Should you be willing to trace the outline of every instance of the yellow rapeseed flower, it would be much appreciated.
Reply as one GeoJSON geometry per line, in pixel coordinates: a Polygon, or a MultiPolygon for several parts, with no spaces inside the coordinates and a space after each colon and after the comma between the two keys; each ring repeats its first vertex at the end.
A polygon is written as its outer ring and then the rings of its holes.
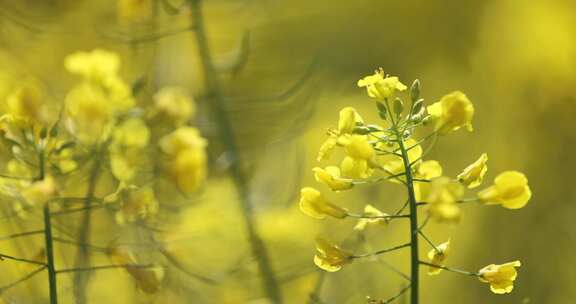
{"type": "Polygon", "coordinates": [[[354,107],[344,107],[339,113],[338,131],[339,135],[348,134],[352,133],[357,124],[363,123],[363,120],[354,107]]]}
{"type": "Polygon", "coordinates": [[[313,168],[314,176],[317,181],[325,184],[335,191],[347,190],[353,187],[353,183],[349,180],[341,178],[341,173],[339,168],[335,166],[329,166],[324,169],[317,167],[313,168]]]}
{"type": "Polygon", "coordinates": [[[97,49],[90,52],[78,52],[71,54],[65,58],[65,67],[69,73],[81,76],[89,80],[99,82],[111,77],[116,77],[119,71],[120,65],[120,59],[117,54],[108,51],[97,49]]]}
{"type": "Polygon", "coordinates": [[[376,225],[383,226],[387,226],[389,222],[389,218],[386,218],[387,214],[381,211],[373,206],[369,204],[365,206],[363,215],[367,218],[361,218],[354,227],[353,229],[357,231],[363,231],[369,226],[376,225]]]}
{"type": "Polygon", "coordinates": [[[399,81],[398,77],[392,76],[386,76],[381,68],[372,75],[367,76],[361,79],[357,83],[358,87],[366,87],[368,95],[373,98],[381,99],[382,100],[391,96],[398,91],[403,91],[407,89],[407,87],[399,81]]]}
{"type": "Polygon", "coordinates": [[[326,271],[331,272],[335,272],[341,269],[343,265],[351,262],[353,255],[350,253],[341,249],[337,246],[328,242],[324,239],[318,237],[316,244],[317,253],[314,258],[314,263],[320,268],[326,271]]]}
{"type": "Polygon", "coordinates": [[[493,185],[483,190],[478,193],[478,198],[485,203],[489,205],[499,204],[508,209],[518,209],[524,207],[530,199],[532,194],[526,177],[523,173],[516,171],[505,171],[496,177],[493,185]]]}
{"type": "Polygon", "coordinates": [[[362,179],[370,177],[373,173],[374,169],[370,167],[368,161],[364,159],[359,159],[353,158],[347,155],[342,161],[340,167],[342,175],[348,178],[358,179],[362,179]]]}
{"type": "MultiPolygon", "coordinates": [[[[427,255],[429,259],[431,264],[439,266],[445,266],[444,263],[450,251],[450,240],[441,244],[430,250],[427,255]]],[[[443,269],[431,266],[430,266],[428,270],[428,275],[438,275],[443,269]]]]}
{"type": "Polygon", "coordinates": [[[375,154],[374,148],[372,146],[369,142],[367,136],[363,135],[352,135],[346,136],[341,138],[340,141],[343,145],[348,156],[357,159],[361,159],[368,160],[372,158],[375,154]]]}
{"type": "Polygon", "coordinates": [[[456,91],[442,97],[441,100],[427,107],[427,110],[435,124],[435,130],[440,134],[445,134],[459,129],[464,126],[469,131],[473,131],[472,120],[474,113],[474,107],[465,94],[459,91],[456,91]]]}
{"type": "MultiPolygon", "coordinates": [[[[443,170],[439,162],[435,160],[427,160],[419,164],[414,173],[414,177],[420,179],[432,180],[433,179],[442,176],[443,170]]],[[[429,183],[425,182],[414,182],[414,188],[415,194],[417,201],[422,201],[422,193],[426,193],[428,191],[429,183]]]]}
{"type": "Polygon", "coordinates": [[[509,293],[513,290],[514,286],[513,284],[517,277],[517,272],[516,268],[521,266],[521,261],[515,261],[499,265],[493,264],[487,266],[483,268],[478,272],[480,281],[485,283],[489,283],[492,292],[496,294],[502,294],[509,293]]]}
{"type": "Polygon", "coordinates": [[[199,132],[196,128],[190,127],[180,127],[180,128],[161,138],[159,144],[161,149],[168,157],[168,162],[166,167],[168,176],[178,187],[183,193],[190,193],[196,191],[206,177],[206,164],[207,158],[205,148],[206,150],[207,143],[205,139],[201,137],[199,132]]]}
{"type": "Polygon", "coordinates": [[[115,247],[110,249],[108,254],[115,263],[115,264],[120,265],[130,274],[135,281],[137,287],[144,292],[150,294],[157,293],[160,289],[165,273],[163,267],[156,265],[149,267],[140,267],[137,259],[133,252],[126,248],[115,247]]]}
{"type": "Polygon", "coordinates": [[[176,126],[179,126],[185,124],[195,115],[196,110],[194,101],[185,89],[180,87],[164,87],[154,95],[154,107],[157,112],[165,117],[176,126]]]}
{"type": "Polygon", "coordinates": [[[488,157],[486,153],[483,153],[480,158],[470,165],[463,170],[457,177],[458,181],[459,181],[463,184],[469,188],[474,188],[479,186],[482,182],[485,175],[487,171],[487,165],[488,157]]]}
{"type": "Polygon", "coordinates": [[[457,201],[461,198],[464,193],[463,186],[458,183],[454,183],[447,177],[440,177],[432,180],[426,194],[424,196],[425,201],[429,204],[428,212],[431,217],[441,222],[457,222],[460,218],[460,209],[457,204],[457,201]]]}
{"type": "Polygon", "coordinates": [[[131,223],[140,220],[144,220],[156,215],[159,209],[159,204],[155,196],[153,188],[147,187],[140,188],[133,186],[127,186],[120,190],[116,195],[118,202],[120,205],[120,209],[115,216],[117,223],[122,224],[131,223]]]}
{"type": "Polygon", "coordinates": [[[46,104],[45,95],[43,90],[39,86],[32,83],[26,83],[26,84],[19,86],[10,93],[6,100],[7,109],[7,113],[18,117],[22,117],[36,122],[40,121],[44,121],[45,117],[44,109],[46,104]]]}
{"type": "Polygon", "coordinates": [[[337,218],[344,218],[348,216],[347,210],[346,209],[333,204],[327,201],[318,190],[310,187],[306,187],[301,189],[301,197],[299,203],[300,210],[305,214],[313,218],[319,219],[323,219],[329,216],[337,218]]]}

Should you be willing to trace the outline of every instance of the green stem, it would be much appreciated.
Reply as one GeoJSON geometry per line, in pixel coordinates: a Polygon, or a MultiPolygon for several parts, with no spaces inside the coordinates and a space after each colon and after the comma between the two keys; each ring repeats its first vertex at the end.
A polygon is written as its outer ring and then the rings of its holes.
{"type": "MultiPolygon", "coordinates": [[[[97,180],[99,175],[99,169],[101,165],[100,160],[100,149],[96,148],[94,152],[94,162],[90,172],[88,187],[84,201],[84,205],[87,209],[84,211],[81,224],[79,231],[78,243],[81,244],[78,251],[75,262],[75,267],[81,267],[90,264],[90,247],[86,244],[90,244],[90,236],[92,213],[88,207],[90,207],[92,203],[96,189],[97,180]]],[[[86,303],[86,290],[89,277],[89,273],[83,272],[79,272],[74,275],[74,295],[77,303],[82,304],[86,303]]]]}
{"type": "Polygon", "coordinates": [[[49,204],[44,205],[44,223],[45,227],[44,231],[45,237],[45,245],[47,260],[47,264],[49,287],[50,304],[57,304],[58,302],[56,273],[54,261],[53,243],[51,223],[51,216],[50,211],[49,204]]]}
{"type": "Polygon", "coordinates": [[[263,288],[267,296],[273,303],[277,304],[282,303],[282,296],[268,254],[265,244],[258,233],[249,196],[248,189],[247,180],[241,166],[241,161],[240,156],[232,126],[224,107],[225,99],[222,93],[216,71],[214,69],[210,49],[206,35],[203,12],[201,4],[201,0],[189,0],[192,13],[192,18],[196,32],[196,41],[198,48],[205,79],[205,94],[210,101],[209,105],[219,128],[219,134],[229,153],[231,158],[230,172],[238,192],[240,205],[245,224],[246,232],[251,245],[252,252],[257,261],[262,279],[263,288]]]}
{"type": "Polygon", "coordinates": [[[480,274],[452,268],[444,266],[434,264],[422,261],[421,261],[418,263],[425,265],[436,268],[442,269],[447,271],[465,275],[470,276],[476,277],[480,277],[480,274]]]}
{"type": "Polygon", "coordinates": [[[411,164],[408,156],[408,152],[401,137],[400,131],[395,127],[396,132],[399,139],[398,142],[402,156],[406,178],[406,185],[409,199],[410,219],[410,233],[411,255],[411,286],[410,290],[411,298],[411,304],[419,304],[419,251],[418,246],[419,242],[418,237],[418,231],[419,231],[417,214],[418,210],[417,206],[417,202],[414,189],[414,180],[411,169],[411,164]]]}

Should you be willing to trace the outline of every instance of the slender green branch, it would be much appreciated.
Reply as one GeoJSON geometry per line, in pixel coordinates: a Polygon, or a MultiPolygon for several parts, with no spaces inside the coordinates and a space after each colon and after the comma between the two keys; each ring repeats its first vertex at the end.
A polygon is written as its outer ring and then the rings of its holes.
{"type": "Polygon", "coordinates": [[[20,279],[7,285],[0,287],[0,294],[4,293],[4,292],[13,287],[31,278],[42,271],[48,267],[46,266],[42,266],[26,275],[20,279]]]}
{"type": "Polygon", "coordinates": [[[44,221],[45,243],[45,247],[47,260],[48,278],[49,288],[50,304],[58,304],[57,283],[55,268],[53,246],[53,242],[50,211],[49,204],[45,204],[44,209],[44,221]]]}
{"type": "Polygon", "coordinates": [[[21,258],[10,256],[11,255],[0,254],[0,259],[7,259],[25,263],[38,265],[42,265],[46,266],[46,264],[42,262],[32,260],[21,258]]]}
{"type": "Polygon", "coordinates": [[[409,215],[383,215],[379,216],[375,215],[367,215],[351,213],[347,213],[349,217],[365,219],[384,219],[403,218],[408,218],[411,216],[409,215]]]}
{"type": "Polygon", "coordinates": [[[419,229],[418,232],[429,245],[431,245],[436,252],[440,254],[441,252],[433,242],[419,229]]]}
{"type": "Polygon", "coordinates": [[[408,285],[403,288],[394,296],[382,302],[382,304],[388,304],[393,302],[398,299],[411,288],[411,285],[408,285]]]}
{"type": "Polygon", "coordinates": [[[0,241],[5,240],[13,239],[21,237],[33,235],[37,235],[44,234],[44,230],[34,230],[36,231],[31,231],[13,234],[11,235],[0,237],[0,241]]]}
{"type": "Polygon", "coordinates": [[[422,261],[419,261],[420,264],[425,265],[432,267],[441,269],[452,272],[469,276],[477,277],[481,277],[479,273],[475,273],[462,270],[434,264],[422,261]]]}
{"type": "Polygon", "coordinates": [[[131,267],[132,268],[144,268],[142,269],[158,267],[157,265],[151,264],[115,264],[113,265],[107,265],[97,266],[85,267],[73,268],[57,270],[56,273],[57,274],[75,272],[75,273],[82,272],[90,272],[100,270],[105,270],[123,268],[131,267]]]}
{"type": "Polygon", "coordinates": [[[403,248],[410,247],[411,245],[410,243],[406,243],[406,244],[399,245],[394,247],[381,250],[371,253],[364,254],[360,255],[355,255],[350,258],[354,259],[371,257],[379,255],[386,253],[392,252],[403,248]]]}

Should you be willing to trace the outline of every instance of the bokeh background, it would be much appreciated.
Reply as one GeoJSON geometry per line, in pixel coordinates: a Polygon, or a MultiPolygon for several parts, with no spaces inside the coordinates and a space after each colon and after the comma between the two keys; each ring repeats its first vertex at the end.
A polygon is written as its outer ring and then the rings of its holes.
{"type": "MultiPolygon", "coordinates": [[[[442,161],[446,173],[453,176],[485,151],[490,157],[487,181],[503,170],[516,169],[527,173],[534,196],[526,208],[516,211],[474,205],[464,206],[464,218],[458,226],[429,225],[429,235],[439,243],[452,236],[453,250],[448,265],[473,271],[486,265],[520,259],[523,264],[513,294],[498,296],[474,279],[449,273],[422,279],[422,303],[545,303],[556,304],[573,303],[576,296],[576,268],[573,257],[576,250],[576,191],[573,182],[576,147],[575,117],[576,51],[576,2],[568,0],[399,1],[385,0],[329,1],[282,0],[207,0],[202,3],[206,32],[225,100],[224,106],[236,139],[247,180],[246,187],[258,229],[269,252],[286,303],[306,303],[318,285],[321,303],[364,303],[366,295],[383,300],[397,292],[403,282],[385,264],[407,270],[408,256],[400,252],[383,257],[383,261],[355,263],[337,273],[322,275],[312,263],[315,236],[322,235],[340,243],[348,238],[354,223],[329,220],[320,223],[304,216],[297,209],[299,187],[314,184],[310,168],[316,165],[315,156],[327,128],[335,125],[339,109],[354,105],[366,119],[376,121],[373,104],[355,82],[379,67],[408,83],[417,78],[422,81],[423,97],[430,103],[454,89],[465,91],[476,107],[473,133],[460,132],[441,139],[429,158],[442,161]]],[[[123,18],[115,0],[0,0],[0,5],[0,94],[4,95],[12,82],[30,78],[40,81],[57,103],[62,100],[73,79],[63,71],[63,57],[74,51],[101,48],[120,53],[123,63],[122,75],[133,83],[145,78],[147,84],[142,102],[158,87],[169,84],[185,86],[194,96],[201,112],[195,123],[210,142],[210,177],[200,193],[189,198],[181,212],[166,217],[162,235],[188,271],[211,279],[207,282],[170,267],[161,292],[151,295],[136,290],[128,275],[119,270],[95,272],[88,289],[91,303],[264,303],[257,267],[251,254],[238,201],[238,188],[229,174],[231,157],[209,110],[212,99],[204,93],[205,76],[194,29],[194,15],[183,0],[152,1],[150,11],[135,19],[123,18]]],[[[352,210],[370,202],[389,212],[401,205],[403,193],[398,186],[361,187],[347,194],[326,194],[352,210]]],[[[46,303],[47,298],[42,275],[1,295],[5,303],[46,303]]],[[[406,226],[395,224],[366,236],[372,248],[388,247],[407,239],[406,226]]],[[[32,256],[34,242],[2,243],[0,248],[32,256]]],[[[116,234],[104,224],[93,231],[94,242],[106,243],[116,234]]],[[[3,222],[2,236],[30,224],[22,219],[3,222]]],[[[63,280],[60,292],[64,303],[72,303],[69,283],[63,280]]],[[[23,269],[13,269],[0,276],[3,285],[11,282],[23,269]]],[[[59,255],[71,255],[74,249],[61,246],[59,255]]]]}

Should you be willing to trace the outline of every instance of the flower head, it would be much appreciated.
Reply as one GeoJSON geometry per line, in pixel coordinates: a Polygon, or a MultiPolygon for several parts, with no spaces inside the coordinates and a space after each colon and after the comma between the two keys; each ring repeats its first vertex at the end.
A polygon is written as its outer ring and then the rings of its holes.
{"type": "Polygon", "coordinates": [[[387,98],[391,96],[397,91],[403,91],[407,89],[407,86],[403,84],[399,81],[398,77],[392,76],[386,76],[381,68],[372,75],[367,76],[361,79],[357,83],[358,87],[366,87],[368,95],[373,98],[382,99],[387,98]]]}
{"type": "Polygon", "coordinates": [[[361,218],[354,227],[353,230],[361,231],[365,230],[368,226],[377,225],[383,226],[387,226],[389,222],[389,218],[386,218],[387,214],[381,211],[373,206],[369,204],[365,206],[363,215],[367,218],[361,218]]]}
{"type": "Polygon", "coordinates": [[[373,173],[374,169],[370,167],[368,161],[364,159],[359,159],[353,158],[347,155],[342,161],[340,166],[342,175],[346,177],[351,178],[361,179],[370,177],[373,173]]]}
{"type": "MultiPolygon", "coordinates": [[[[440,266],[444,266],[444,262],[446,259],[450,251],[450,239],[448,241],[437,246],[428,252],[428,256],[431,264],[440,266]]],[[[428,275],[438,275],[442,270],[441,268],[430,266],[428,271],[428,275]]]]}
{"type": "Polygon", "coordinates": [[[473,131],[472,120],[474,113],[474,107],[465,94],[459,91],[457,91],[441,97],[441,100],[427,107],[427,110],[435,124],[435,130],[442,135],[457,130],[464,126],[469,131],[473,131]]]}
{"type": "Polygon", "coordinates": [[[372,158],[375,154],[374,148],[372,146],[369,142],[367,136],[361,135],[348,135],[350,136],[341,137],[339,141],[345,148],[347,155],[353,158],[358,159],[368,160],[372,158]]]}
{"type": "Polygon", "coordinates": [[[517,277],[517,272],[516,268],[521,266],[521,261],[515,261],[499,265],[493,264],[487,266],[483,268],[479,271],[479,281],[490,284],[491,291],[496,294],[501,294],[510,293],[514,288],[513,284],[517,277]]]}
{"type": "Polygon", "coordinates": [[[337,246],[328,242],[324,239],[318,237],[316,244],[317,253],[314,258],[314,263],[320,268],[326,271],[331,272],[335,272],[341,269],[343,265],[351,262],[353,255],[350,253],[341,249],[337,246]]]}
{"type": "Polygon", "coordinates": [[[318,219],[323,219],[327,216],[331,216],[337,218],[344,218],[348,216],[347,210],[341,207],[335,205],[327,201],[318,190],[310,187],[306,187],[301,189],[301,196],[299,204],[300,210],[305,214],[311,217],[318,219]]]}
{"type": "Polygon", "coordinates": [[[530,199],[532,194],[526,177],[523,173],[516,171],[506,171],[496,177],[493,185],[483,190],[478,193],[478,198],[488,205],[499,204],[508,209],[518,209],[524,207],[530,199]]]}
{"type": "Polygon", "coordinates": [[[77,52],[70,55],[65,59],[65,67],[70,73],[84,77],[88,79],[100,82],[108,78],[117,76],[120,66],[120,58],[114,53],[99,49],[97,49],[90,52],[77,52]]]}
{"type": "Polygon", "coordinates": [[[324,169],[317,167],[313,168],[314,175],[316,180],[329,186],[332,190],[337,191],[345,190],[349,189],[353,187],[353,183],[351,181],[341,178],[341,173],[339,168],[335,166],[329,166],[324,169]]]}
{"type": "Polygon", "coordinates": [[[164,87],[154,95],[154,106],[156,111],[168,119],[174,124],[178,126],[185,124],[189,119],[193,117],[196,111],[195,104],[194,102],[187,92],[183,88],[177,87],[164,87]]]}
{"type": "Polygon", "coordinates": [[[463,186],[457,183],[453,183],[448,177],[440,177],[432,180],[426,194],[424,196],[426,202],[428,202],[429,206],[428,212],[430,216],[442,222],[454,222],[460,220],[460,209],[457,204],[458,199],[460,199],[464,193],[463,186]]]}
{"type": "Polygon", "coordinates": [[[351,134],[358,123],[363,123],[363,120],[354,107],[344,107],[339,113],[338,131],[339,135],[347,134],[351,134]]]}
{"type": "Polygon", "coordinates": [[[474,188],[479,186],[482,182],[485,175],[487,171],[487,165],[488,157],[486,153],[483,153],[478,160],[477,160],[472,164],[465,168],[457,177],[458,181],[459,181],[463,184],[469,188],[474,188]]]}
{"type": "Polygon", "coordinates": [[[161,149],[167,156],[167,160],[166,171],[170,180],[176,184],[180,190],[187,194],[196,191],[206,177],[206,166],[207,158],[205,148],[206,150],[207,143],[205,139],[201,137],[197,129],[190,127],[182,127],[160,139],[159,145],[161,149]]]}

